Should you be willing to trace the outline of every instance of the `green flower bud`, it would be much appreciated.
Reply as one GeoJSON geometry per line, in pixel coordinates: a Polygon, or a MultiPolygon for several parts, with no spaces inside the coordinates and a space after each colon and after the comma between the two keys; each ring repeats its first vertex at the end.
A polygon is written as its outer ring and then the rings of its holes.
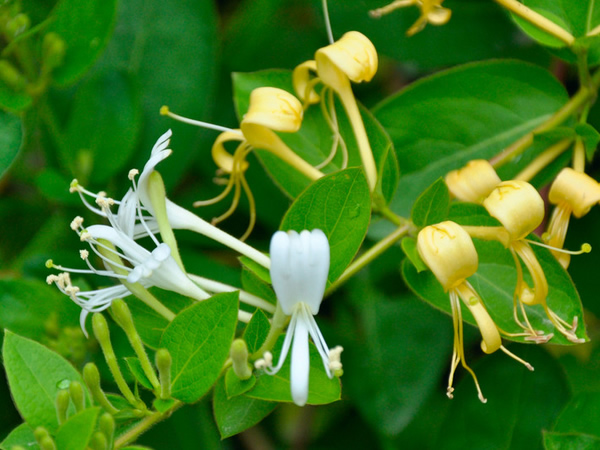
{"type": "Polygon", "coordinates": [[[77,412],[82,411],[85,407],[85,396],[83,387],[81,383],[77,381],[72,381],[69,387],[69,391],[71,399],[72,400],[77,412]]]}
{"type": "Polygon", "coordinates": [[[69,406],[70,400],[70,394],[68,389],[62,389],[57,392],[55,403],[56,410],[58,423],[61,424],[65,422],[67,418],[67,411],[69,406]]]}
{"type": "Polygon", "coordinates": [[[31,24],[29,17],[25,14],[22,13],[17,15],[6,23],[5,30],[7,37],[12,40],[29,29],[31,24]]]}
{"type": "Polygon", "coordinates": [[[61,65],[64,59],[66,51],[66,43],[57,33],[49,32],[44,36],[42,44],[42,56],[44,65],[49,71],[61,65]]]}
{"type": "Polygon", "coordinates": [[[252,375],[252,369],[248,361],[248,350],[246,342],[242,339],[237,339],[232,342],[230,352],[230,356],[232,360],[232,367],[234,372],[236,376],[242,380],[249,379],[252,375]]]}
{"type": "Polygon", "coordinates": [[[0,79],[11,89],[16,92],[23,91],[25,88],[27,83],[25,78],[13,64],[6,60],[0,60],[0,79]]]}
{"type": "Polygon", "coordinates": [[[165,399],[170,397],[171,376],[172,358],[168,350],[166,349],[158,349],[156,353],[155,358],[156,365],[158,369],[161,389],[160,396],[161,398],[165,399]]]}

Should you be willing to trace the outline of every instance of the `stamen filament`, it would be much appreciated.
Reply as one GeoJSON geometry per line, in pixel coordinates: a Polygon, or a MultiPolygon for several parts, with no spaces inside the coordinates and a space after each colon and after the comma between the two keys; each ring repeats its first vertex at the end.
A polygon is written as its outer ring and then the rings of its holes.
{"type": "Polygon", "coordinates": [[[590,244],[586,243],[582,244],[580,250],[574,251],[576,250],[570,250],[559,248],[546,244],[538,242],[533,240],[525,239],[525,241],[531,244],[551,250],[556,252],[563,253],[571,255],[579,255],[591,252],[592,248],[590,244]]]}
{"type": "Polygon", "coordinates": [[[210,129],[223,132],[227,131],[234,132],[235,130],[225,127],[201,121],[190,119],[171,112],[168,107],[165,105],[160,108],[160,115],[167,116],[175,120],[185,123],[203,128],[210,129]]]}

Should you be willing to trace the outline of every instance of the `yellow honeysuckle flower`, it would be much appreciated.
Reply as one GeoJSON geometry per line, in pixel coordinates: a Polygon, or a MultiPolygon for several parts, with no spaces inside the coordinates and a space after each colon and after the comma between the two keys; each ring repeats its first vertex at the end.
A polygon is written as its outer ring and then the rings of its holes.
{"type": "Polygon", "coordinates": [[[324,115],[334,133],[334,143],[331,153],[327,159],[327,163],[333,159],[339,142],[344,152],[345,146],[339,132],[333,99],[330,94],[334,92],[338,95],[347,114],[354,132],[363,165],[371,191],[375,189],[377,181],[377,169],[361,115],[351,87],[350,81],[357,83],[370,81],[376,73],[378,65],[378,57],[375,48],[369,39],[361,33],[354,31],[350,31],[342,36],[339,40],[318,50],[315,54],[315,60],[306,61],[295,68],[293,75],[294,90],[307,106],[321,101],[324,115]],[[320,95],[315,91],[315,87],[319,82],[325,86],[320,95]],[[317,77],[311,78],[311,73],[315,73],[317,77]]]}
{"type": "MultiPolygon", "coordinates": [[[[543,236],[544,242],[550,246],[559,249],[563,248],[571,214],[578,218],[584,217],[592,207],[600,201],[600,184],[594,179],[585,173],[576,171],[570,168],[564,168],[555,179],[549,192],[549,201],[556,206],[551,217],[547,231],[543,236]]],[[[569,266],[571,254],[552,250],[553,254],[565,269],[569,266]]]]}
{"type": "Polygon", "coordinates": [[[461,201],[476,203],[481,203],[501,181],[492,165],[486,160],[472,160],[463,167],[459,169],[451,171],[446,175],[445,180],[451,194],[456,198],[461,201]]]}
{"type": "Polygon", "coordinates": [[[460,225],[450,221],[446,221],[438,224],[426,227],[419,232],[417,240],[417,249],[424,262],[431,270],[449,296],[452,311],[454,334],[453,353],[447,391],[448,398],[453,398],[453,380],[455,371],[459,363],[470,373],[474,380],[478,393],[479,398],[483,403],[487,401],[483,395],[476,376],[472,369],[467,365],[464,353],[463,325],[460,298],[474,317],[482,336],[481,349],[488,354],[500,349],[511,357],[525,365],[529,369],[533,371],[533,367],[507,350],[502,344],[500,333],[492,318],[487,311],[480,297],[466,279],[477,271],[478,263],[478,256],[470,236],[460,225]]]}
{"type": "Polygon", "coordinates": [[[396,0],[386,6],[370,11],[371,17],[378,18],[391,12],[397,9],[409,6],[416,6],[421,10],[421,15],[413,25],[409,29],[406,34],[410,37],[423,29],[427,23],[434,25],[445,25],[450,19],[452,13],[450,9],[441,6],[444,0],[396,0]]]}
{"type": "Polygon", "coordinates": [[[517,272],[517,284],[515,289],[513,314],[516,322],[525,330],[526,339],[540,343],[547,342],[552,336],[533,329],[528,319],[524,305],[541,305],[544,309],[548,318],[559,332],[572,342],[579,343],[584,341],[575,335],[577,324],[577,317],[571,325],[561,318],[547,305],[548,285],[546,277],[529,243],[525,238],[541,224],[544,217],[544,202],[535,188],[525,181],[513,180],[500,183],[482,203],[491,216],[496,218],[508,233],[508,243],[504,241],[510,251],[514,259],[517,272]],[[533,289],[525,282],[521,265],[522,260],[533,280],[533,289]],[[519,318],[519,308],[523,316],[524,324],[519,318]]]}

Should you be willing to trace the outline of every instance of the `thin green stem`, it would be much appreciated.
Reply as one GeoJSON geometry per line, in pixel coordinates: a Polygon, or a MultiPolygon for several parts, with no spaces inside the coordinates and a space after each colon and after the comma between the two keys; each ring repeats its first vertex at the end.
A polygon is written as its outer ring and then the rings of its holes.
{"type": "Polygon", "coordinates": [[[267,336],[262,346],[255,352],[251,355],[250,359],[255,360],[263,357],[264,353],[271,350],[275,344],[278,338],[283,331],[288,321],[288,317],[286,316],[281,308],[280,304],[278,301],[275,312],[273,316],[271,327],[267,336]]]}
{"type": "Polygon", "coordinates": [[[405,224],[377,243],[354,261],[346,270],[325,292],[325,296],[328,296],[368,264],[383,253],[408,233],[409,225],[405,224]]]}
{"type": "Polygon", "coordinates": [[[173,406],[163,413],[156,411],[143,419],[115,440],[114,448],[117,449],[121,448],[136,440],[141,435],[157,423],[167,418],[175,411],[181,407],[184,403],[178,402],[173,405],[173,406]]]}
{"type": "Polygon", "coordinates": [[[400,216],[395,213],[386,205],[381,208],[373,210],[391,222],[395,225],[400,227],[408,224],[408,220],[400,216]]]}

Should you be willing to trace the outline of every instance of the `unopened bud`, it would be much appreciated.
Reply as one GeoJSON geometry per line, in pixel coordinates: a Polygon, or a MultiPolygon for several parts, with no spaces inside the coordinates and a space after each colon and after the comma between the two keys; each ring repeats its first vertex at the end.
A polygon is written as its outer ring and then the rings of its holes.
{"type": "Polygon", "coordinates": [[[417,243],[417,249],[420,256],[436,277],[446,291],[460,284],[477,271],[478,263],[478,256],[471,238],[467,232],[459,225],[449,220],[441,223],[423,228],[418,234],[417,243]]]}
{"type": "Polygon", "coordinates": [[[30,28],[31,22],[29,18],[26,14],[20,13],[6,23],[5,30],[6,34],[11,40],[15,38],[26,31],[30,28]]]}
{"type": "Polygon", "coordinates": [[[27,83],[25,78],[18,70],[13,64],[6,60],[0,60],[0,80],[4,82],[9,88],[16,92],[23,91],[27,83]]]}
{"type": "Polygon", "coordinates": [[[81,383],[77,381],[72,381],[69,387],[69,391],[71,399],[72,400],[77,412],[79,412],[85,409],[85,396],[83,387],[81,383]]]}
{"type": "Polygon", "coordinates": [[[233,341],[230,350],[230,357],[232,361],[232,367],[235,374],[239,379],[244,380],[249,379],[252,375],[252,368],[248,362],[248,350],[246,342],[242,339],[237,339],[233,341]]]}
{"type": "Polygon", "coordinates": [[[115,427],[115,419],[111,414],[107,413],[103,413],[100,417],[98,423],[98,427],[100,431],[106,438],[108,443],[111,443],[114,437],[115,427]]]}
{"type": "Polygon", "coordinates": [[[551,203],[558,205],[565,203],[571,208],[574,216],[580,218],[589,212],[592,206],[600,201],[600,184],[594,179],[588,175],[582,172],[578,172],[570,168],[564,168],[558,175],[554,181],[550,190],[548,198],[551,203]]]}
{"type": "Polygon", "coordinates": [[[450,172],[446,175],[445,180],[451,194],[459,200],[474,203],[481,203],[501,181],[492,165],[486,160],[473,160],[460,169],[454,170],[450,172]]]}
{"type": "Polygon", "coordinates": [[[55,404],[57,415],[57,419],[59,424],[63,424],[67,419],[67,413],[70,402],[70,394],[68,389],[62,389],[57,392],[55,404]]]}
{"type": "Polygon", "coordinates": [[[57,33],[49,32],[44,36],[42,44],[42,49],[43,63],[47,69],[51,70],[61,65],[64,59],[66,51],[66,43],[57,33]]]}
{"type": "Polygon", "coordinates": [[[96,450],[106,450],[109,448],[108,445],[108,441],[105,435],[98,431],[93,434],[93,435],[90,441],[89,445],[91,449],[96,450]]]}
{"type": "Polygon", "coordinates": [[[541,223],[544,217],[544,203],[541,197],[535,188],[530,184],[524,181],[518,180],[513,180],[500,183],[484,201],[483,205],[492,217],[496,218],[509,233],[512,240],[518,240],[525,237],[536,229],[541,223]]]}
{"type": "Polygon", "coordinates": [[[172,358],[169,351],[163,348],[157,350],[155,357],[155,362],[158,370],[161,390],[160,395],[161,398],[165,399],[170,397],[171,380],[171,376],[172,358]]]}

